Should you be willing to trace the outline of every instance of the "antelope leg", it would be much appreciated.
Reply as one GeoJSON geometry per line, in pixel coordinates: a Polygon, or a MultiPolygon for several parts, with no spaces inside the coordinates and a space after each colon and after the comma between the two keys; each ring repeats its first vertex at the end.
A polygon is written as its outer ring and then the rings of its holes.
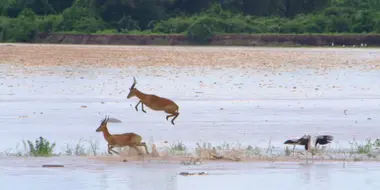
{"type": "Polygon", "coordinates": [[[138,105],[142,102],[140,101],[136,104],[135,108],[137,112],[138,111],[138,107],[137,109],[138,105]]]}
{"type": "Polygon", "coordinates": [[[174,116],[174,117],[171,121],[172,124],[175,125],[174,122],[174,120],[178,117],[179,113],[176,113],[174,116]]]}
{"type": "Polygon", "coordinates": [[[146,113],[146,110],[145,112],[143,105],[144,105],[140,100],[141,103],[141,107],[143,112],[146,113]]]}
{"type": "Polygon", "coordinates": [[[112,146],[110,145],[108,145],[108,152],[111,156],[112,155],[112,151],[111,153],[112,149],[112,146]]]}
{"type": "Polygon", "coordinates": [[[172,115],[168,115],[166,116],[166,120],[169,120],[167,119],[174,116],[174,115],[173,113],[172,115]]]}
{"type": "Polygon", "coordinates": [[[114,147],[111,145],[109,145],[108,148],[108,153],[112,155],[112,153],[110,152],[112,152],[119,155],[119,153],[111,149],[114,147]]]}

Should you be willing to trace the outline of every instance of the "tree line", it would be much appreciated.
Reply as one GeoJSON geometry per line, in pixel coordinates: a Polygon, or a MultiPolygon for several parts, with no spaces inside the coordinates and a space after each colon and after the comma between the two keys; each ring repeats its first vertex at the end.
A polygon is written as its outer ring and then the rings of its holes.
{"type": "Polygon", "coordinates": [[[106,33],[145,34],[184,34],[197,41],[205,41],[215,34],[238,33],[250,34],[255,33],[287,33],[291,34],[314,33],[371,33],[380,32],[380,0],[0,0],[0,41],[10,41],[27,42],[31,41],[40,33],[58,32],[69,33],[93,33],[102,34],[106,33]]]}

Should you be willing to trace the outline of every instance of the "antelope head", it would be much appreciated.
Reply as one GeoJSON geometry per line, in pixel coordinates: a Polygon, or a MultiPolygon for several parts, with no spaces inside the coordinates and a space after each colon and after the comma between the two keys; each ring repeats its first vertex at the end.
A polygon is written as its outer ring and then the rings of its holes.
{"type": "Polygon", "coordinates": [[[130,88],[130,91],[127,97],[128,99],[134,96],[136,96],[136,90],[135,86],[136,84],[136,80],[134,76],[133,79],[134,81],[130,88]]]}
{"type": "Polygon", "coordinates": [[[96,132],[100,132],[104,130],[107,126],[107,123],[109,119],[110,118],[106,116],[101,122],[100,126],[96,129],[96,132]]]}

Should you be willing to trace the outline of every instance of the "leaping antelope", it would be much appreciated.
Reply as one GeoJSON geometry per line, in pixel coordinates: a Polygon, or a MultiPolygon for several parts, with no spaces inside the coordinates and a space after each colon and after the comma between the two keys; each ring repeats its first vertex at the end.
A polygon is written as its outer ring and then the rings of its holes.
{"type": "Polygon", "coordinates": [[[146,113],[143,106],[144,104],[151,109],[157,111],[163,111],[166,113],[171,114],[166,116],[166,121],[169,118],[174,116],[174,117],[171,121],[171,122],[174,126],[174,120],[178,117],[179,113],[179,111],[178,113],[179,107],[176,103],[169,99],[157,96],[158,95],[150,94],[146,94],[140,91],[136,88],[135,89],[136,81],[135,77],[133,77],[134,82],[130,88],[130,91],[127,97],[129,99],[132,97],[136,96],[139,100],[135,107],[136,111],[138,111],[138,106],[141,102],[141,108],[144,113],[146,113]]]}
{"type": "MultiPolygon", "coordinates": [[[[290,139],[284,142],[284,144],[290,144],[294,145],[293,150],[294,151],[296,145],[302,145],[304,146],[306,151],[310,151],[313,145],[311,141],[312,141],[311,136],[309,135],[304,135],[304,136],[298,139],[290,139]]],[[[318,146],[316,145],[319,144],[324,145],[329,143],[333,140],[333,136],[329,135],[318,135],[320,136],[316,136],[315,139],[314,147],[318,146]]]]}
{"type": "Polygon", "coordinates": [[[139,135],[135,133],[112,134],[110,134],[107,127],[107,123],[109,119],[110,118],[106,116],[101,122],[100,126],[96,129],[96,132],[103,132],[104,137],[105,139],[108,143],[108,153],[110,154],[115,153],[119,155],[119,153],[113,150],[112,149],[112,148],[117,147],[123,147],[128,146],[135,149],[140,154],[138,155],[143,155],[143,153],[136,147],[139,146],[144,146],[145,148],[146,153],[149,154],[147,147],[145,142],[141,142],[143,138],[139,135]]]}

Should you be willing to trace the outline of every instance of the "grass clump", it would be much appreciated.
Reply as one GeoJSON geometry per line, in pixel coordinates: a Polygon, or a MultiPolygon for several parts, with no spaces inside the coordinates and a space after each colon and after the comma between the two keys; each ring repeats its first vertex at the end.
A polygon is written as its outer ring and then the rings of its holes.
{"type": "Polygon", "coordinates": [[[188,154],[188,149],[185,145],[185,144],[179,141],[178,142],[170,145],[168,151],[169,155],[174,156],[187,156],[191,154],[189,152],[188,154]]]}
{"type": "Polygon", "coordinates": [[[34,145],[32,141],[28,140],[27,139],[28,151],[29,149],[28,154],[30,156],[53,156],[53,152],[56,145],[55,143],[52,143],[42,137],[38,137],[40,138],[36,139],[34,145]]]}
{"type": "Polygon", "coordinates": [[[71,145],[67,144],[64,150],[64,155],[69,156],[87,156],[91,155],[96,156],[100,153],[98,153],[99,147],[98,142],[91,141],[87,141],[80,139],[78,143],[73,147],[71,145]],[[90,147],[86,148],[83,142],[86,142],[90,145],[88,146],[90,147]]]}
{"type": "MultiPolygon", "coordinates": [[[[158,148],[152,143],[152,150],[155,149],[155,156],[151,155],[153,157],[176,157],[182,160],[181,164],[186,165],[194,165],[201,164],[207,160],[227,160],[231,161],[252,160],[261,160],[272,161],[281,160],[302,159],[312,156],[315,160],[329,158],[332,160],[342,160],[346,161],[351,160],[355,161],[366,160],[372,160],[377,159],[380,152],[380,139],[373,140],[368,139],[364,142],[357,142],[355,139],[349,142],[352,147],[333,149],[325,150],[326,145],[308,152],[303,150],[296,154],[288,146],[282,147],[273,147],[270,140],[267,147],[261,147],[249,145],[243,146],[241,144],[225,143],[218,145],[213,145],[207,142],[197,143],[195,147],[189,148],[185,143],[178,141],[171,144],[166,144],[158,148]]],[[[53,153],[57,145],[43,137],[40,137],[35,140],[22,141],[24,147],[24,151],[20,151],[16,148],[16,152],[11,152],[9,149],[0,153],[1,156],[62,156],[97,156],[101,155],[108,156],[109,154],[104,151],[103,153],[100,152],[98,142],[90,140],[88,141],[81,139],[74,145],[67,144],[58,154],[53,153]]],[[[129,150],[133,150],[128,147],[124,147],[129,150]]],[[[339,145],[339,141],[334,143],[339,145]]],[[[122,151],[119,152],[128,152],[122,151]]]]}
{"type": "Polygon", "coordinates": [[[351,149],[350,154],[364,154],[368,156],[369,157],[376,158],[377,156],[375,152],[375,150],[380,148],[380,139],[375,139],[377,140],[373,141],[370,139],[366,139],[366,141],[359,144],[354,138],[354,140],[349,142],[351,146],[351,149]]]}

